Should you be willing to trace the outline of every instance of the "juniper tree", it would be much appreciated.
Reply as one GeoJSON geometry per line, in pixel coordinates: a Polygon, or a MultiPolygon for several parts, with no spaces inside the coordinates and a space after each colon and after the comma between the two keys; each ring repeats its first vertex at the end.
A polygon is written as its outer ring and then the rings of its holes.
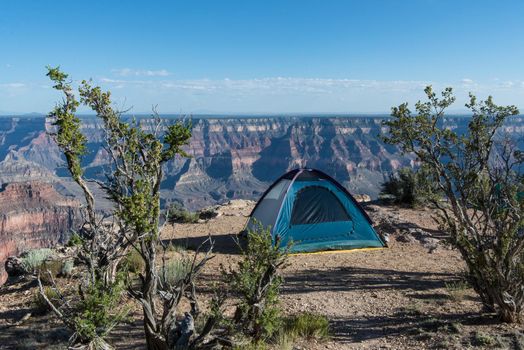
{"type": "MultiPolygon", "coordinates": [[[[176,323],[177,307],[183,298],[189,298],[191,307],[188,320],[198,316],[194,283],[199,272],[210,258],[212,243],[203,258],[197,259],[196,253],[185,276],[174,284],[163,283],[159,272],[161,268],[157,260],[157,252],[160,242],[160,185],[163,175],[163,165],[177,156],[187,157],[182,147],[188,144],[191,134],[190,125],[180,122],[165,126],[155,112],[153,126],[145,127],[135,120],[126,121],[120,112],[113,108],[110,93],[93,86],[87,81],[82,81],[78,90],[80,99],[76,98],[67,75],[58,68],[48,68],[48,76],[55,83],[54,87],[66,96],[49,115],[55,126],[52,136],[64,154],[72,178],[82,189],[85,200],[85,222],[80,231],[81,242],[77,257],[85,265],[89,275],[81,292],[81,304],[89,300],[82,296],[87,291],[108,291],[99,298],[112,298],[117,286],[121,283],[116,267],[132,248],[144,259],[144,270],[139,273],[139,284],[128,285],[128,292],[142,305],[147,349],[169,349],[179,345],[192,346],[203,342],[205,334],[196,335],[184,333],[184,325],[176,323]],[[105,181],[85,179],[81,163],[87,149],[86,145],[87,139],[81,130],[81,122],[75,113],[80,103],[90,107],[101,121],[104,138],[104,147],[110,159],[105,181]],[[89,186],[90,182],[105,190],[114,207],[111,217],[102,217],[98,214],[94,197],[89,186]]],[[[81,313],[65,314],[59,310],[65,305],[56,305],[48,300],[57,314],[76,334],[80,334],[78,325],[70,320],[76,318],[83,321],[81,313]]],[[[102,339],[119,319],[114,318],[108,327],[99,327],[92,338],[81,339],[80,343],[93,347],[93,339],[104,344],[105,349],[110,347],[102,339]]],[[[107,303],[109,307],[100,311],[105,315],[110,315],[115,303],[107,303]]],[[[205,330],[209,332],[214,324],[211,317],[205,330]]]]}
{"type": "Polygon", "coordinates": [[[273,238],[269,227],[265,227],[257,221],[253,228],[247,231],[247,238],[245,242],[236,241],[241,254],[241,258],[236,269],[226,273],[227,278],[231,285],[232,289],[240,298],[233,318],[233,322],[240,332],[253,340],[255,344],[264,343],[282,326],[281,311],[279,304],[279,293],[283,279],[278,271],[287,264],[291,243],[285,247],[280,247],[281,241],[279,237],[273,238]]]}
{"type": "Polygon", "coordinates": [[[425,90],[427,101],[415,104],[416,113],[412,113],[406,103],[392,109],[392,119],[384,123],[389,129],[389,134],[384,137],[386,142],[397,145],[405,152],[415,154],[429,176],[431,185],[426,194],[437,211],[436,219],[442,230],[450,234],[450,243],[459,250],[467,266],[469,277],[473,287],[487,307],[497,310],[504,322],[520,322],[524,298],[524,181],[521,165],[524,161],[523,155],[514,142],[503,134],[503,126],[508,118],[519,113],[515,106],[497,106],[491,97],[479,102],[472,94],[466,106],[472,113],[466,133],[460,134],[445,125],[445,110],[456,101],[451,88],[444,89],[439,98],[429,85],[425,90]]]}

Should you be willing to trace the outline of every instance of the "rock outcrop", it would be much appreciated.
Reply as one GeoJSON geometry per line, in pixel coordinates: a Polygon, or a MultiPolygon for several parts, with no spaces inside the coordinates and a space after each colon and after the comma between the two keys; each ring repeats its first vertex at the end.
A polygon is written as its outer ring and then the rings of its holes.
{"type": "Polygon", "coordinates": [[[39,182],[9,183],[0,188],[0,284],[4,282],[6,278],[4,263],[7,257],[18,254],[29,249],[54,246],[59,242],[64,242],[68,238],[71,231],[80,224],[79,207],[79,202],[71,198],[64,197],[55,190],[52,184],[39,182]]]}

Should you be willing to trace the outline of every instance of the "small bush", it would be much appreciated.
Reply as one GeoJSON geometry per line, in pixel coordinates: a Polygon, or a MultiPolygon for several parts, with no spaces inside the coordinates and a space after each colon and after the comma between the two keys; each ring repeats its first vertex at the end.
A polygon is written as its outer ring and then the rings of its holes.
{"type": "Polygon", "coordinates": [[[73,232],[71,236],[66,245],[66,246],[71,247],[80,246],[83,242],[83,240],[79,234],[75,232],[73,232]]]}
{"type": "Polygon", "coordinates": [[[160,275],[160,280],[162,284],[166,286],[168,285],[173,286],[180,282],[187,274],[190,270],[192,261],[187,258],[181,258],[177,259],[170,260],[161,268],[160,275]]]}
{"type": "MultiPolygon", "coordinates": [[[[51,309],[49,305],[45,299],[37,289],[33,296],[32,304],[35,314],[40,315],[44,315],[51,311],[51,309]]],[[[54,289],[50,287],[44,287],[44,292],[46,296],[51,302],[56,301],[59,297],[58,293],[54,289]]]]}
{"type": "Polygon", "coordinates": [[[285,323],[286,325],[286,332],[293,337],[300,337],[308,339],[325,339],[329,337],[329,323],[328,319],[324,316],[306,312],[287,319],[285,323]]]}
{"type": "Polygon", "coordinates": [[[44,261],[52,255],[52,250],[47,248],[40,249],[36,249],[28,251],[22,258],[22,265],[24,269],[27,273],[37,273],[44,261]]]}
{"type": "Polygon", "coordinates": [[[178,244],[175,244],[171,242],[168,242],[165,248],[166,252],[173,253],[180,253],[186,251],[186,247],[183,246],[178,244]]]}
{"type": "Polygon", "coordinates": [[[204,209],[198,212],[198,215],[199,219],[204,220],[209,220],[218,216],[218,214],[215,210],[211,208],[206,208],[208,209],[204,209]]]}
{"type": "Polygon", "coordinates": [[[457,322],[453,322],[447,325],[447,330],[451,333],[458,334],[462,331],[462,327],[463,327],[461,323],[457,322]]]}
{"type": "Polygon", "coordinates": [[[181,204],[177,203],[171,205],[168,211],[167,215],[169,222],[174,223],[197,223],[199,219],[199,215],[197,213],[193,213],[184,208],[181,204]]]}
{"type": "Polygon", "coordinates": [[[428,181],[425,171],[421,169],[417,172],[410,168],[406,167],[401,169],[395,174],[391,174],[388,181],[382,184],[382,190],[379,196],[380,199],[384,201],[396,204],[406,205],[410,207],[416,207],[422,205],[426,202],[425,189],[429,186],[426,182],[428,181]]]}
{"type": "Polygon", "coordinates": [[[498,340],[492,336],[488,334],[478,331],[476,331],[473,336],[472,339],[472,345],[477,346],[493,346],[498,344],[498,340]]]}
{"type": "Polygon", "coordinates": [[[36,269],[40,276],[41,282],[47,285],[51,285],[54,278],[61,275],[63,268],[64,262],[61,260],[46,260],[36,269]]]}
{"type": "Polygon", "coordinates": [[[116,282],[105,286],[100,280],[94,284],[89,286],[82,291],[80,300],[76,307],[76,317],[74,318],[75,330],[82,343],[86,344],[103,339],[114,327],[126,318],[129,308],[121,305],[122,296],[125,290],[125,285],[119,277],[116,282]]]}
{"type": "Polygon", "coordinates": [[[60,276],[65,277],[71,277],[74,269],[74,261],[72,260],[65,260],[62,265],[60,273],[60,276]]]}
{"type": "Polygon", "coordinates": [[[245,336],[251,337],[256,342],[263,342],[271,338],[282,325],[281,310],[279,304],[279,294],[282,278],[277,270],[286,264],[290,245],[283,249],[280,246],[280,238],[273,240],[270,230],[258,223],[255,229],[247,232],[247,245],[237,244],[241,250],[242,258],[236,270],[230,271],[228,278],[234,292],[241,297],[234,316],[234,322],[245,336]]]}
{"type": "Polygon", "coordinates": [[[451,282],[445,283],[445,286],[450,298],[451,299],[455,301],[460,301],[464,299],[466,293],[469,286],[467,282],[463,281],[458,281],[456,282],[451,282]]]}
{"type": "Polygon", "coordinates": [[[134,273],[138,273],[142,272],[145,266],[145,263],[142,257],[139,252],[134,249],[132,249],[127,255],[124,262],[125,269],[130,272],[134,273]]]}
{"type": "Polygon", "coordinates": [[[449,235],[448,241],[459,251],[467,267],[468,281],[486,307],[498,313],[504,323],[521,323],[524,309],[524,236],[522,231],[524,211],[524,176],[522,169],[524,162],[524,153],[519,140],[505,136],[505,126],[508,119],[521,113],[515,105],[504,106],[495,104],[491,96],[481,102],[472,93],[466,106],[473,114],[468,118],[467,129],[459,131],[449,127],[448,118],[445,111],[456,101],[452,88],[446,88],[439,95],[430,85],[424,90],[427,98],[415,104],[415,110],[411,111],[406,102],[392,109],[392,118],[384,121],[383,125],[387,132],[382,139],[386,143],[397,146],[404,153],[413,155],[430,176],[428,182],[440,197],[431,197],[430,201],[435,210],[433,215],[441,231],[449,235]]]}

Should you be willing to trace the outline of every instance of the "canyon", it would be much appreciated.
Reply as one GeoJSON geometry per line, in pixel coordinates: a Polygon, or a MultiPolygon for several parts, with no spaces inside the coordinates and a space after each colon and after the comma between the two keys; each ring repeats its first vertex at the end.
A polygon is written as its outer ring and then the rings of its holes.
{"type": "Polygon", "coordinates": [[[3,185],[0,189],[0,263],[0,285],[4,282],[7,277],[3,263],[9,256],[18,254],[29,249],[54,246],[58,243],[64,243],[70,235],[71,231],[81,223],[79,209],[80,203],[74,199],[65,197],[58,193],[50,183],[30,182],[17,182],[3,185]]]}
{"type": "MultiPolygon", "coordinates": [[[[376,198],[384,181],[398,168],[417,165],[412,156],[401,153],[397,147],[382,143],[380,136],[385,130],[383,124],[385,117],[329,116],[285,116],[281,117],[228,117],[184,118],[192,127],[191,143],[185,148],[190,158],[178,157],[165,165],[163,182],[161,188],[161,200],[164,207],[176,201],[193,210],[235,199],[257,200],[268,186],[286,171],[299,167],[317,168],[331,175],[351,192],[376,198]]],[[[0,234],[0,263],[8,256],[33,247],[48,246],[65,239],[68,233],[78,225],[78,208],[81,202],[79,189],[69,178],[64,159],[48,133],[54,128],[44,116],[0,117],[0,234]]],[[[82,160],[87,177],[103,180],[108,169],[109,158],[103,147],[104,134],[96,116],[84,116],[82,120],[82,130],[88,139],[88,152],[82,160]]],[[[518,142],[520,147],[524,149],[524,117],[519,116],[508,121],[502,131],[518,142]]],[[[467,127],[468,119],[463,116],[445,119],[445,127],[461,131],[467,127]]],[[[100,190],[94,189],[101,211],[110,211],[111,207],[100,190]]],[[[137,118],[145,129],[153,127],[153,121],[147,117],[137,118]]],[[[162,120],[166,125],[179,119],[174,117],[162,120]]]]}

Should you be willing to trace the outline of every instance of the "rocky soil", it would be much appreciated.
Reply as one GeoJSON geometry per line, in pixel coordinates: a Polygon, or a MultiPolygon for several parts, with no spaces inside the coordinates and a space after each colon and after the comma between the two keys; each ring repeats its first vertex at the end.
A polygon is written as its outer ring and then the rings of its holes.
{"type": "MultiPolygon", "coordinates": [[[[316,254],[300,254],[291,256],[289,265],[283,272],[285,279],[281,297],[282,307],[287,315],[307,311],[325,315],[330,320],[331,336],[327,341],[301,340],[294,345],[295,349],[465,349],[485,348],[522,349],[524,345],[524,331],[523,327],[500,324],[494,315],[485,312],[474,292],[462,283],[464,266],[458,253],[444,245],[445,236],[436,229],[429,211],[367,205],[366,209],[376,223],[377,228],[389,237],[389,247],[384,249],[316,254]]],[[[20,281],[7,284],[0,289],[0,349],[61,349],[67,338],[67,333],[53,317],[33,315],[24,320],[32,310],[31,302],[35,287],[34,282],[20,281]]],[[[165,239],[192,250],[210,235],[215,239],[216,256],[207,266],[202,280],[208,283],[220,279],[219,266],[234,264],[238,257],[233,238],[243,227],[254,202],[236,200],[218,208],[219,216],[206,222],[195,224],[179,224],[167,227],[163,233],[165,239]]],[[[117,349],[143,349],[141,322],[132,320],[115,331],[112,341],[117,349]]]]}

